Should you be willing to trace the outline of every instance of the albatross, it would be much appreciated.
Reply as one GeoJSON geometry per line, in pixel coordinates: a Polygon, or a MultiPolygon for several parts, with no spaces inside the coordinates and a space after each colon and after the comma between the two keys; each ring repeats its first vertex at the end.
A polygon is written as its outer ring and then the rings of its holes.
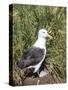
{"type": "MultiPolygon", "coordinates": [[[[52,36],[50,35],[49,35],[46,29],[40,29],[38,33],[38,38],[36,42],[35,42],[33,46],[26,50],[26,52],[22,55],[21,59],[18,64],[18,67],[22,69],[26,68],[29,69],[33,69],[33,73],[37,73],[39,77],[42,77],[44,75],[39,75],[42,73],[39,73],[39,70],[42,64],[45,59],[46,55],[46,39],[48,36],[51,40],[52,36]]],[[[45,75],[44,71],[43,74],[45,75]]]]}

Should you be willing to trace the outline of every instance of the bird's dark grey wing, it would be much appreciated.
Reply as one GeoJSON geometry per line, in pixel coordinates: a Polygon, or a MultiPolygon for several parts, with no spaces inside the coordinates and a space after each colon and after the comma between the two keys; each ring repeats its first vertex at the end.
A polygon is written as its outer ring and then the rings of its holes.
{"type": "Polygon", "coordinates": [[[30,66],[31,65],[35,65],[39,63],[42,59],[44,56],[44,49],[39,49],[41,48],[32,47],[34,48],[27,49],[26,53],[25,51],[18,65],[20,68],[24,68],[30,66]]]}

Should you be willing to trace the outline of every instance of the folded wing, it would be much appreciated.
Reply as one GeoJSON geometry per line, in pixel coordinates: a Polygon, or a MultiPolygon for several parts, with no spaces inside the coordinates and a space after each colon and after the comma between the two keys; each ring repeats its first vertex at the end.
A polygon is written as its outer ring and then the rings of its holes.
{"type": "Polygon", "coordinates": [[[35,47],[27,49],[26,53],[25,51],[21,58],[20,62],[18,63],[18,67],[22,69],[30,66],[38,64],[42,59],[44,56],[44,49],[36,48],[38,47],[35,47]]]}

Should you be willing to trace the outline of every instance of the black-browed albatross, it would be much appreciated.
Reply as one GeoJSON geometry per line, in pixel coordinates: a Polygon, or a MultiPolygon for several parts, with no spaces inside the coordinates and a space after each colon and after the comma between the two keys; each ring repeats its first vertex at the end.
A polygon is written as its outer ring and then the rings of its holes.
{"type": "Polygon", "coordinates": [[[33,69],[33,73],[37,73],[39,76],[40,77],[44,75],[40,75],[39,70],[46,56],[46,39],[48,36],[51,40],[52,36],[49,35],[46,29],[40,29],[38,33],[38,38],[34,45],[30,48],[26,50],[26,51],[23,55],[19,63],[18,62],[18,67],[22,69],[24,68],[33,69]]]}

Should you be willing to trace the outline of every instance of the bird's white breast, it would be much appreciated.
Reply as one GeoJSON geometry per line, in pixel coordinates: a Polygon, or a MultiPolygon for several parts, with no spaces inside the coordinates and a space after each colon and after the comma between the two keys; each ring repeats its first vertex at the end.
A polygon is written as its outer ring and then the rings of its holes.
{"type": "Polygon", "coordinates": [[[39,38],[35,43],[33,46],[36,47],[43,49],[47,49],[45,47],[45,43],[46,43],[45,39],[41,38],[39,38]]]}

